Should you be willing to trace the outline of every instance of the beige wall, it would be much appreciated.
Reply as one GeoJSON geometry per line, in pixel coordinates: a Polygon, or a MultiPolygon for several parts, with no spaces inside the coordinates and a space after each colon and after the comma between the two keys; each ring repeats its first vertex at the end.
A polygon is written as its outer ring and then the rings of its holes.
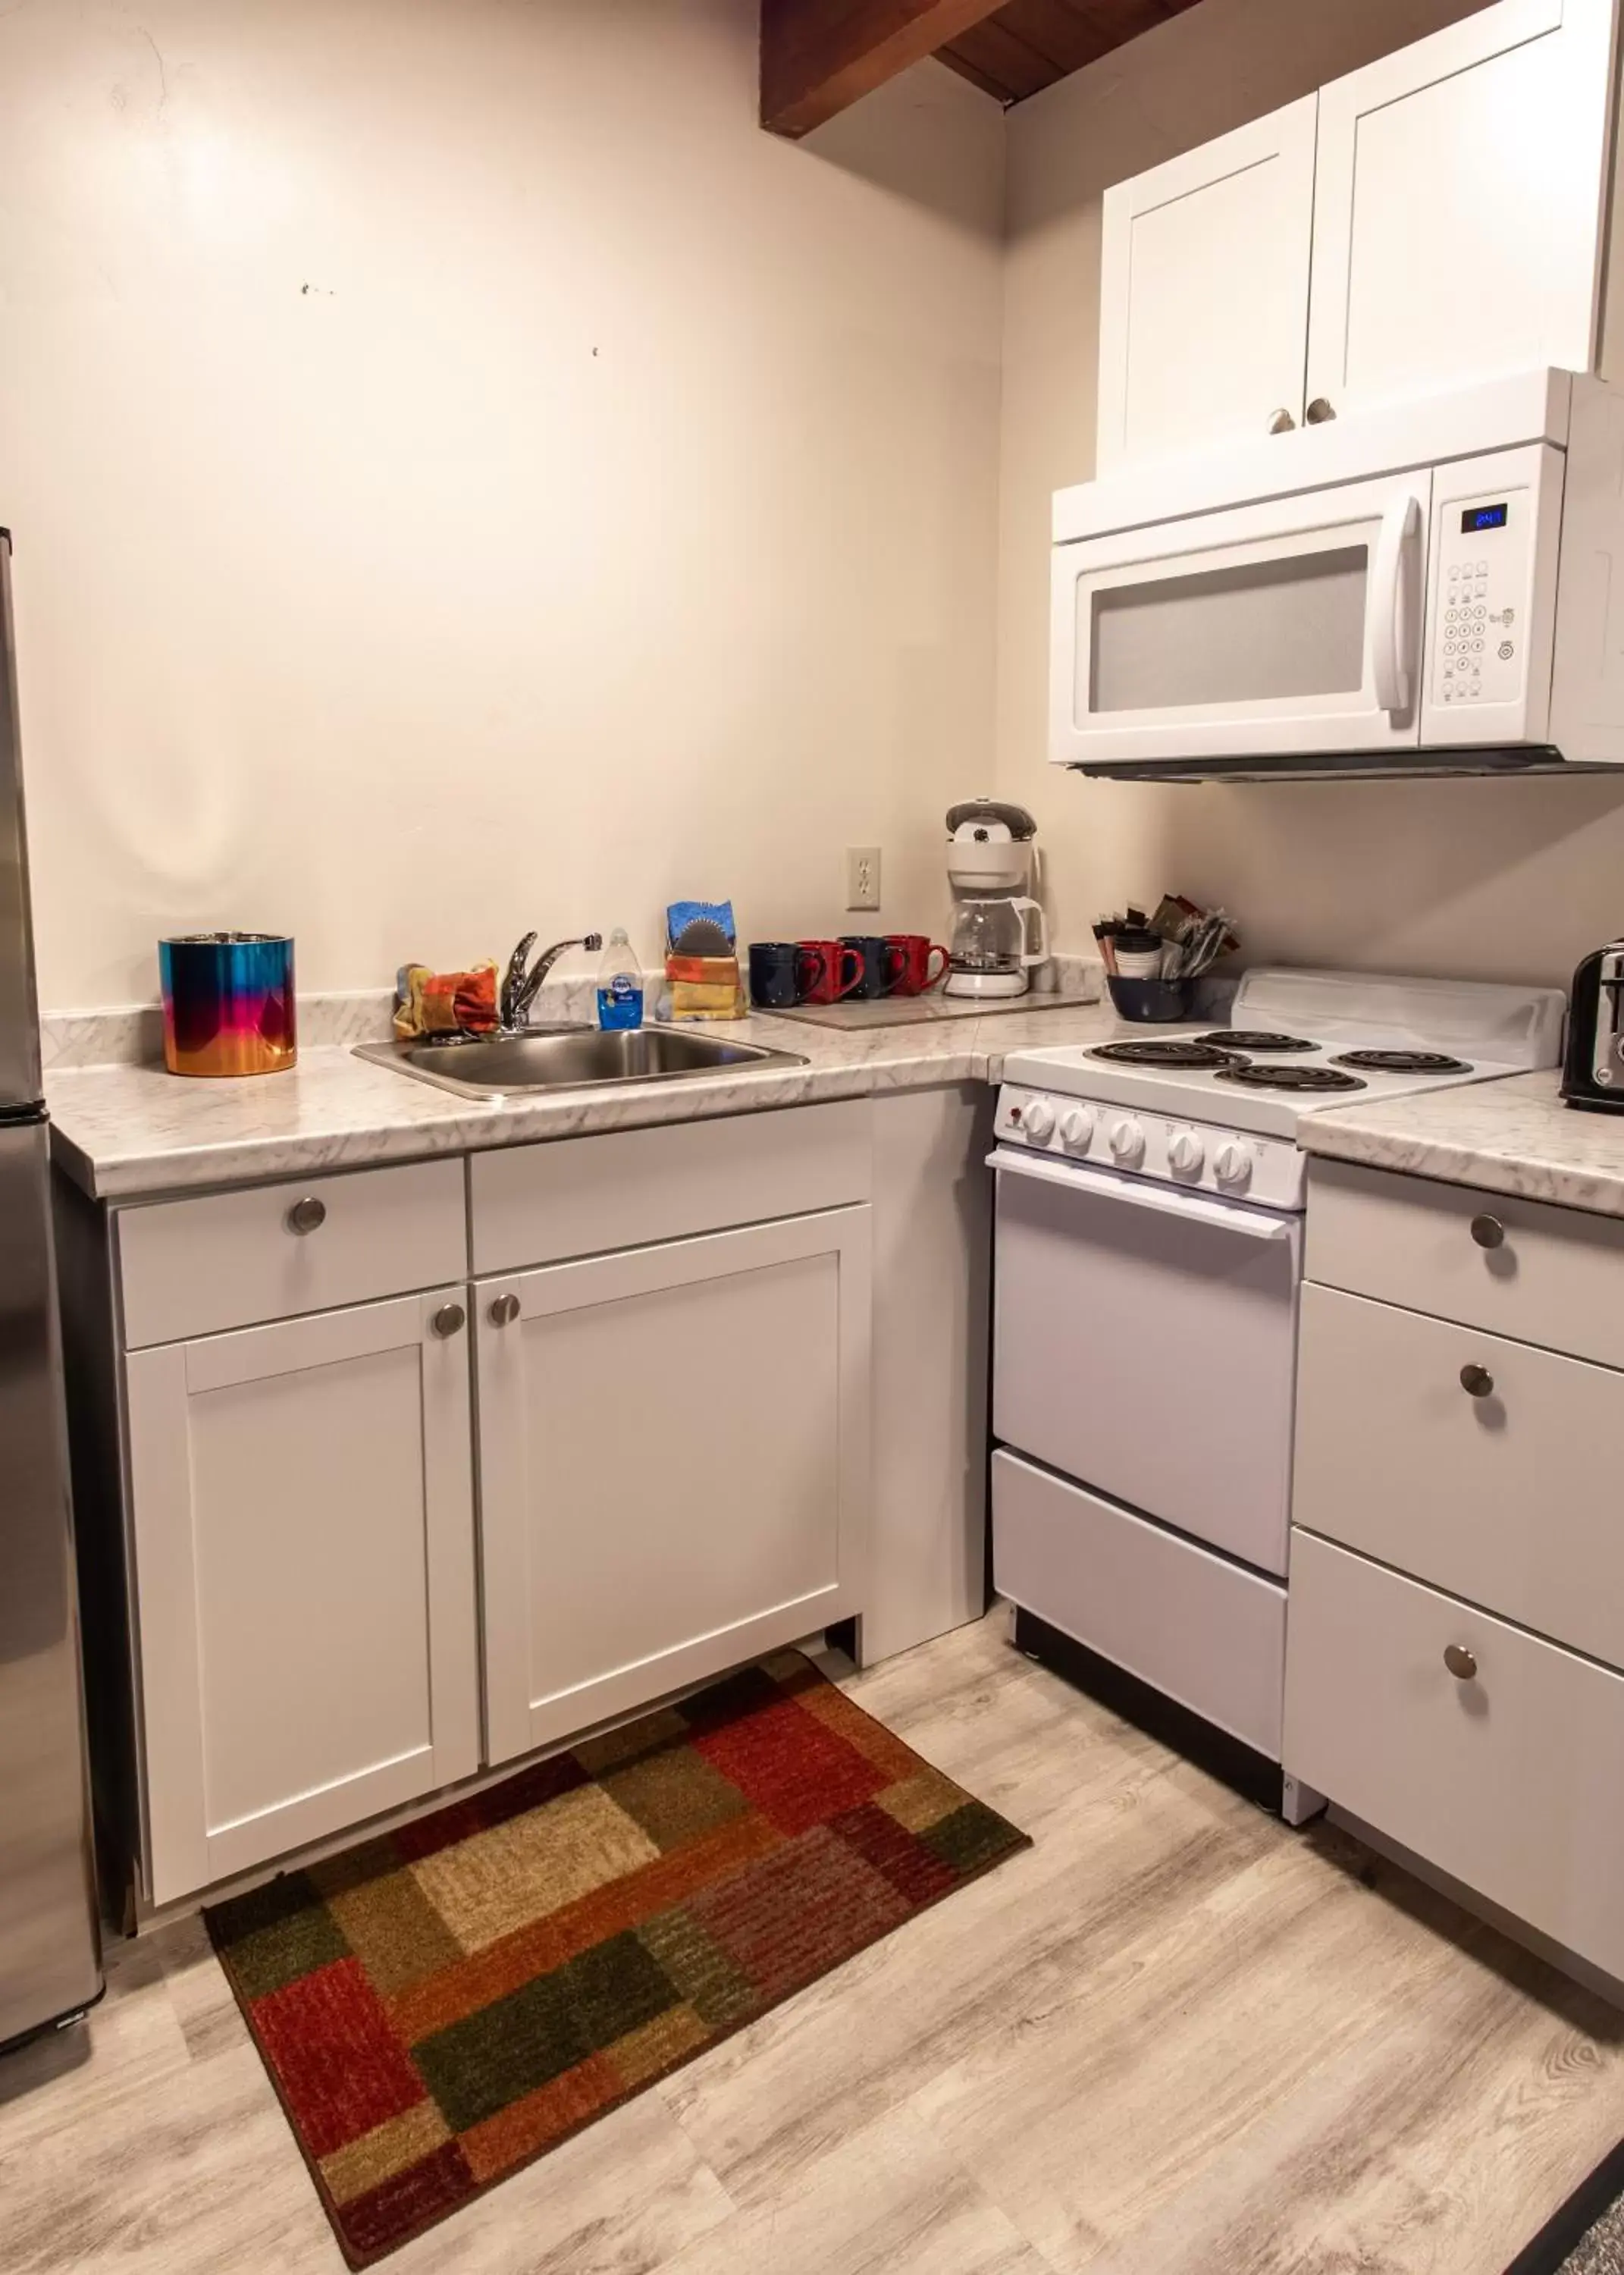
{"type": "Polygon", "coordinates": [[[1000,606],[999,787],[1038,814],[1061,941],[1080,946],[1101,908],[1174,888],[1226,903],[1241,919],[1252,958],[1566,982],[1581,953],[1624,927],[1624,785],[1598,780],[1148,788],[1087,782],[1049,767],[1044,755],[1049,494],[1093,472],[1100,197],[1106,186],[1310,91],[1323,81],[1473,11],[1472,0],[1202,0],[1202,4],[1009,114],[1000,606]]]}
{"type": "Polygon", "coordinates": [[[668,896],[730,892],[756,935],[840,926],[844,845],[884,846],[888,923],[937,912],[941,812],[986,780],[993,734],[1003,125],[995,105],[927,64],[799,148],[761,134],[754,120],[757,0],[34,0],[0,13],[0,520],[13,526],[42,998],[55,1008],[150,997],[160,932],[222,923],[293,929],[307,987],[381,985],[408,954],[449,961],[502,951],[532,924],[552,934],[625,921],[648,954],[668,896]]]}

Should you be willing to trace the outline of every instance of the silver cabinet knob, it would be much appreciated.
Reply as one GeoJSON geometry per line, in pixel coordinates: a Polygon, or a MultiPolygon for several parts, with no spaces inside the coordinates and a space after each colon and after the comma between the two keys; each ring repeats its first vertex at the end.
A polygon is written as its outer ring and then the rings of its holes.
{"type": "Polygon", "coordinates": [[[465,1326],[466,1315],[463,1305],[453,1302],[441,1305],[433,1315],[431,1324],[434,1334],[442,1338],[449,1338],[460,1333],[465,1326]]]}
{"type": "Polygon", "coordinates": [[[1337,414],[1333,406],[1327,398],[1322,396],[1314,399],[1308,404],[1305,414],[1306,423],[1317,425],[1335,419],[1337,414]]]}
{"type": "Polygon", "coordinates": [[[309,1196],[298,1200],[288,1211],[285,1221],[288,1229],[294,1234],[302,1236],[313,1233],[325,1222],[327,1215],[326,1205],[319,1198],[309,1196]]]}
{"type": "Polygon", "coordinates": [[[1283,407],[1275,412],[1269,422],[1269,434],[1276,435],[1295,430],[1296,422],[1290,411],[1283,407]]]}
{"type": "Polygon", "coordinates": [[[1461,1385],[1473,1399],[1483,1399],[1491,1395],[1494,1388],[1493,1376],[1485,1369],[1474,1362],[1462,1366],[1460,1374],[1461,1385]]]}
{"type": "Polygon", "coordinates": [[[1504,1243],[1506,1236],[1504,1224],[1493,1215],[1484,1213],[1474,1216],[1470,1223],[1471,1237],[1477,1245],[1485,1250],[1499,1249],[1504,1243]]]}
{"type": "Polygon", "coordinates": [[[1474,1654],[1465,1647],[1452,1644],[1444,1650],[1444,1662],[1448,1671],[1459,1681],[1469,1682],[1477,1676],[1478,1664],[1474,1654]]]}
{"type": "Polygon", "coordinates": [[[499,1296],[493,1300],[488,1308],[488,1316],[491,1323],[499,1327],[506,1327],[517,1322],[520,1316],[522,1306],[518,1296],[510,1293],[499,1296]]]}

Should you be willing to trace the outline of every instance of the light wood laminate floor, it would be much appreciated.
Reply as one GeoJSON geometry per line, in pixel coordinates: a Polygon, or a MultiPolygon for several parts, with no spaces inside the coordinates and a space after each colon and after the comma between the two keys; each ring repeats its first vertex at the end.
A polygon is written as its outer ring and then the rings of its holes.
{"type": "MultiPolygon", "coordinates": [[[[1032,1833],[1036,1846],[535,2165],[388,2263],[405,2275],[1302,2275],[1302,2271],[1495,2275],[1624,2131],[1624,2022],[1613,2010],[1334,1833],[1293,1833],[1011,1650],[998,1615],[856,1678],[854,1694],[933,1760],[1032,1833]]],[[[110,1952],[110,1990],[77,2064],[66,2041],[26,2051],[0,2069],[0,2269],[147,2275],[331,2275],[342,2260],[200,1924],[190,1922],[110,1952]]]]}

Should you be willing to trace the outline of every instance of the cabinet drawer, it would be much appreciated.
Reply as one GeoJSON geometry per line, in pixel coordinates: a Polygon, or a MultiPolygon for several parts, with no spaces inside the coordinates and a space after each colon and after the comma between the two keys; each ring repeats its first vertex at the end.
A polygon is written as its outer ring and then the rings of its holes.
{"type": "Polygon", "coordinates": [[[1311,1163],[1305,1265],[1311,1281],[1624,1368],[1624,1222],[1527,1200],[1333,1162],[1311,1163]]]}
{"type": "Polygon", "coordinates": [[[466,1277],[468,1258],[463,1164],[449,1160],[288,1183],[118,1210],[117,1230],[125,1346],[132,1349],[434,1287],[466,1277]],[[304,1202],[312,1203],[310,1229],[298,1230],[292,1213],[304,1202]]]}
{"type": "Polygon", "coordinates": [[[1276,1761],[1280,1757],[1286,1592],[1283,1587],[1001,1450],[993,1459],[994,1586],[1010,1599],[1276,1761]]]}
{"type": "Polygon", "coordinates": [[[1294,1542],[1286,1689],[1286,1764],[1289,1772],[1507,1910],[1615,1976],[1624,1976],[1624,1818],[1616,1803],[1624,1777],[1624,1678],[1308,1534],[1294,1542]],[[1449,1646],[1472,1653],[1477,1677],[1462,1682],[1444,1663],[1449,1646]]]}
{"type": "Polygon", "coordinates": [[[1304,1289],[1294,1502],[1295,1521],[1617,1666],[1624,1666],[1624,1525],[1619,1518],[1615,1449],[1624,1439],[1624,1375],[1551,1352],[1316,1286],[1304,1289]],[[1462,1384],[1462,1369],[1481,1369],[1492,1387],[1475,1397],[1462,1384]]]}
{"type": "Polygon", "coordinates": [[[872,1109],[867,1100],[851,1100],[480,1153],[469,1164],[474,1268],[480,1275],[629,1248],[865,1201],[872,1186],[872,1109]]]}

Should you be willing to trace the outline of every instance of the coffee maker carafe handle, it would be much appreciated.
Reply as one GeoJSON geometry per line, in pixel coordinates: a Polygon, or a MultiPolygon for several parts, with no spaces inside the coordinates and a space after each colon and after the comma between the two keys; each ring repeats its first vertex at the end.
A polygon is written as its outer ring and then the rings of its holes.
{"type": "Polygon", "coordinates": [[[1031,919],[1035,918],[1036,950],[1024,946],[1019,960],[1023,970],[1047,962],[1050,951],[1046,914],[1039,902],[1030,897],[1018,897],[1010,903],[1022,918],[1023,939],[1029,944],[1034,935],[1031,919]]]}

